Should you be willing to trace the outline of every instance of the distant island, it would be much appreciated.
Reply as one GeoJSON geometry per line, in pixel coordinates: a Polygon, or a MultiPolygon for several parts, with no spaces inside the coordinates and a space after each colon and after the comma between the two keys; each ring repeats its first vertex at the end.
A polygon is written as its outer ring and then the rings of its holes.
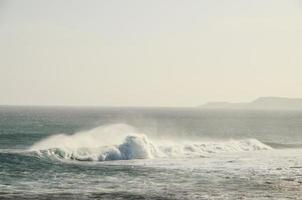
{"type": "Polygon", "coordinates": [[[274,110],[302,110],[302,98],[295,98],[275,97],[261,97],[251,102],[245,103],[239,103],[219,102],[209,102],[203,105],[199,106],[199,108],[208,109],[245,109],[274,110]]]}

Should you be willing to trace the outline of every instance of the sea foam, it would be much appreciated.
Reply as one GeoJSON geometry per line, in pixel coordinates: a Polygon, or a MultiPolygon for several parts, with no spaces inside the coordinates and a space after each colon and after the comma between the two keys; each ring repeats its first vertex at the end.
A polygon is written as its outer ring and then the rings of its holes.
{"type": "Polygon", "coordinates": [[[103,126],[89,131],[81,132],[70,135],[62,134],[49,137],[33,145],[30,149],[30,151],[35,151],[41,156],[62,159],[84,161],[99,161],[120,160],[143,159],[159,158],[198,157],[208,156],[213,153],[234,152],[265,150],[271,149],[271,147],[262,143],[255,139],[232,140],[222,141],[180,141],[176,142],[171,140],[167,141],[149,140],[147,136],[143,134],[137,133],[133,127],[123,124],[115,124],[113,125],[103,126]]]}

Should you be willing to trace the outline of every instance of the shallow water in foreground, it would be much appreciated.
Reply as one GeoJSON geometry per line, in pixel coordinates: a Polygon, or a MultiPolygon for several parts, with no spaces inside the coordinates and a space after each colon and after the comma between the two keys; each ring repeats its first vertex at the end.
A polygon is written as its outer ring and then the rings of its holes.
{"type": "Polygon", "coordinates": [[[302,113],[298,112],[230,111],[214,111],[167,109],[115,109],[35,108],[1,107],[0,115],[0,199],[301,199],[302,193],[302,151],[299,147],[301,143],[302,113]],[[103,148],[99,149],[98,144],[102,146],[118,147],[125,144],[124,132],[126,137],[133,134],[141,136],[142,132],[147,137],[148,143],[135,138],[126,144],[126,148],[121,149],[130,155],[130,160],[115,160],[99,161],[99,156],[104,154],[103,148]],[[79,152],[79,148],[85,144],[91,144],[85,147],[85,151],[80,150],[80,156],[98,158],[81,161],[75,157],[79,152]],[[73,156],[61,156],[50,151],[54,147],[72,154],[73,156]],[[142,149],[147,152],[142,159],[136,159],[136,149],[142,149]],[[107,141],[103,136],[118,134],[124,135],[107,141]],[[64,139],[56,140],[58,134],[65,133],[64,139]],[[157,151],[149,151],[149,142],[157,151]],[[95,127],[107,127],[105,132],[101,129],[95,127]],[[54,136],[55,140],[47,137],[54,136]],[[49,153],[43,154],[43,150],[49,153]]]}

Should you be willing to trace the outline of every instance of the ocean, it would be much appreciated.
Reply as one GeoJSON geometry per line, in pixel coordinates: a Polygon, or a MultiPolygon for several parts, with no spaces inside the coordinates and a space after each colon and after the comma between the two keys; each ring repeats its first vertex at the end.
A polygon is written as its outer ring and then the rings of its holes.
{"type": "Polygon", "coordinates": [[[302,199],[302,111],[252,110],[210,110],[194,108],[111,108],[89,107],[52,107],[0,106],[0,199],[62,199],[66,200],[83,199],[204,199],[302,199]]]}

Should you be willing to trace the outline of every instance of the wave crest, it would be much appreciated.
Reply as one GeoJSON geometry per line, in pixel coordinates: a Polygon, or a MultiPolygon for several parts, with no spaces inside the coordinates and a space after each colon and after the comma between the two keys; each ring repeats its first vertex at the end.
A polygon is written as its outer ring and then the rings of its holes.
{"type": "Polygon", "coordinates": [[[143,159],[153,158],[156,154],[156,150],[152,143],[150,143],[148,139],[144,135],[140,136],[128,135],[123,143],[119,145],[108,146],[104,146],[96,148],[92,148],[84,147],[74,149],[72,148],[54,148],[43,150],[36,151],[41,155],[47,157],[53,157],[57,158],[74,160],[83,161],[99,161],[120,160],[143,159]]]}
{"type": "Polygon", "coordinates": [[[41,156],[49,158],[53,158],[83,161],[98,161],[121,160],[142,159],[159,158],[166,157],[170,158],[179,157],[199,157],[208,156],[213,153],[234,152],[265,150],[271,149],[271,147],[262,143],[256,139],[232,140],[216,142],[210,141],[197,142],[185,141],[187,142],[159,141],[151,142],[146,135],[133,132],[133,128],[122,125],[114,125],[107,127],[102,127],[86,132],[77,133],[73,135],[56,135],[41,141],[32,146],[31,150],[35,151],[41,156]],[[117,130],[113,135],[112,130],[117,130]]]}

